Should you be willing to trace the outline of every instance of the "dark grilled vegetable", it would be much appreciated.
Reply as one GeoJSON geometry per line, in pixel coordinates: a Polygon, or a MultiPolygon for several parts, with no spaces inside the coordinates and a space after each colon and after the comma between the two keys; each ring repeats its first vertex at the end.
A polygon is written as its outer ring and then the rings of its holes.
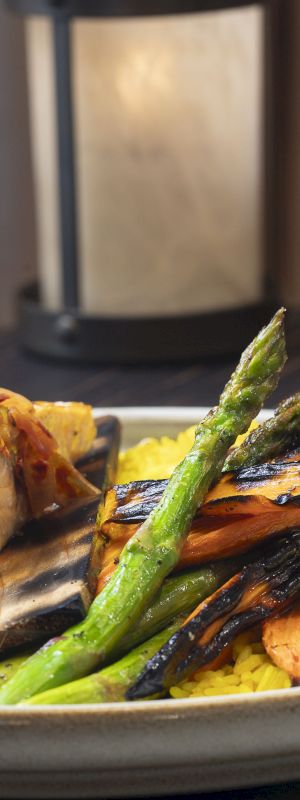
{"type": "Polygon", "coordinates": [[[211,484],[220,473],[229,447],[233,444],[238,434],[245,431],[267,397],[277,384],[279,376],[286,359],[284,329],[284,309],[281,309],[243,353],[241,360],[221,396],[219,406],[213,409],[195,430],[195,442],[189,453],[174,472],[160,502],[144,523],[138,533],[127,543],[114,576],[102,592],[94,601],[84,622],[66,631],[58,641],[50,642],[22,665],[16,674],[0,691],[0,702],[5,704],[14,703],[87,674],[104,661],[136,622],[178,560],[183,542],[197,508],[202,501],[211,484]]]}
{"type": "Polygon", "coordinates": [[[248,565],[206,600],[202,602],[184,624],[149,662],[133,687],[128,690],[127,699],[134,700],[164,692],[171,686],[186,678],[196,669],[213,661],[236,637],[242,631],[286,609],[300,592],[300,530],[284,536],[270,545],[264,554],[248,565]]]}
{"type": "MultiPolygon", "coordinates": [[[[44,640],[52,636],[61,634],[66,627],[83,619],[95,594],[97,574],[99,570],[102,545],[96,534],[96,519],[100,495],[92,498],[74,501],[67,508],[52,512],[40,519],[27,524],[24,528],[22,536],[15,537],[12,541],[0,554],[1,609],[0,622],[0,650],[5,651],[22,644],[44,640]]],[[[101,437],[98,441],[96,468],[96,477],[100,488],[100,480],[105,484],[113,477],[116,464],[116,450],[119,439],[119,423],[114,417],[103,418],[98,428],[101,437]]]]}
{"type": "Polygon", "coordinates": [[[281,403],[276,410],[274,416],[269,419],[254,430],[249,435],[245,440],[238,448],[234,448],[228,456],[223,468],[223,472],[240,469],[242,467],[256,465],[270,460],[299,445],[300,441],[300,394],[296,394],[281,403]]]}

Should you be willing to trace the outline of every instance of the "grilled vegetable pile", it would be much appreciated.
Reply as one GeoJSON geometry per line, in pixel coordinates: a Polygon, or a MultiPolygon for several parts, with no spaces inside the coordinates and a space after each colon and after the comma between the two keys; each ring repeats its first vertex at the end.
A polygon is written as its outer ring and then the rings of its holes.
{"type": "MultiPolygon", "coordinates": [[[[241,631],[263,624],[263,639],[269,655],[280,651],[276,664],[287,670],[280,621],[294,630],[297,618],[295,604],[300,596],[300,449],[300,394],[280,405],[273,418],[251,432],[238,448],[235,444],[237,437],[246,431],[279,380],[285,361],[284,312],[281,308],[246,350],[220,398],[219,403],[196,428],[194,444],[168,480],[149,480],[113,487],[116,462],[116,431],[106,452],[106,467],[94,489],[96,452],[76,453],[79,474],[68,459],[83,442],[68,436],[59,448],[57,426],[56,437],[48,432],[51,442],[46,473],[55,459],[64,459],[79,478],[87,492],[75,492],[83,526],[87,513],[89,542],[82,580],[89,593],[87,605],[80,601],[83,619],[72,627],[62,630],[18,666],[0,688],[0,703],[48,704],[120,701],[164,696],[175,685],[190,677],[196,670],[215,667],[221,659],[230,659],[232,645],[241,631]],[[102,489],[100,500],[94,495],[102,489]]],[[[26,426],[17,401],[13,411],[5,411],[6,443],[14,468],[25,441],[22,479],[27,501],[31,489],[28,516],[42,516],[33,504],[32,466],[41,454],[32,430],[37,423],[35,407],[29,408],[30,426],[26,426]],[[18,431],[11,445],[10,414],[18,431]]],[[[51,529],[55,540],[55,520],[64,514],[75,543],[72,505],[34,523],[37,537],[45,524],[51,548],[51,529]]],[[[13,627],[22,641],[22,624],[9,621],[6,634],[8,643],[13,627]]],[[[297,662],[297,639],[295,635],[289,653],[289,664],[297,662]]],[[[3,553],[11,564],[14,541],[3,553]]],[[[30,535],[25,530],[22,547],[29,547],[30,535]]],[[[55,494],[55,483],[52,502],[65,505],[55,494]]],[[[49,618],[55,617],[55,598],[49,618]]],[[[58,536],[57,551],[63,548],[58,536]]],[[[9,393],[4,402],[12,403],[9,393]]],[[[30,634],[23,640],[34,641],[30,634]]],[[[40,592],[38,576],[35,587],[40,592]]]]}

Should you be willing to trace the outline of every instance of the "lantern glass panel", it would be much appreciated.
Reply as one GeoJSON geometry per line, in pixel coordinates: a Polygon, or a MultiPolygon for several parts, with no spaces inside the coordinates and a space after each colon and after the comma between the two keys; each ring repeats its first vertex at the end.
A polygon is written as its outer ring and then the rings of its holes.
{"type": "MultiPolygon", "coordinates": [[[[255,7],[214,13],[121,20],[76,19],[72,23],[72,62],[79,259],[80,307],[87,313],[124,316],[168,315],[236,307],[262,299],[262,98],[262,9],[255,7]]],[[[43,302],[47,308],[57,309],[62,305],[56,133],[51,22],[41,18],[27,21],[29,74],[39,237],[39,263],[43,302]]]]}

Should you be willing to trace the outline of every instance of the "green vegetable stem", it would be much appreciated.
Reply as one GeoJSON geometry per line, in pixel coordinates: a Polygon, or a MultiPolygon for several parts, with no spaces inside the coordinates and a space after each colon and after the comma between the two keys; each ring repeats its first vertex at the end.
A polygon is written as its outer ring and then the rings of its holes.
{"type": "Polygon", "coordinates": [[[296,394],[281,403],[273,416],[250,433],[244,441],[238,448],[234,448],[228,456],[223,467],[223,472],[235,470],[245,466],[253,466],[267,461],[279,455],[300,442],[300,394],[296,394]]]}

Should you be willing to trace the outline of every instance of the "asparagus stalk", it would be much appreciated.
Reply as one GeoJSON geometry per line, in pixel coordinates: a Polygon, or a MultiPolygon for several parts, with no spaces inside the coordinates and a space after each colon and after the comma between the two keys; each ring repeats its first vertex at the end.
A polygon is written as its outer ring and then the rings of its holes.
{"type": "Polygon", "coordinates": [[[284,309],[280,309],[244,352],[239,364],[221,395],[219,405],[212,410],[196,429],[194,445],[172,475],[159,503],[124,548],[117,568],[109,583],[93,602],[84,621],[68,630],[60,637],[49,642],[19,668],[16,674],[0,691],[0,704],[13,704],[46,690],[86,675],[107,659],[125,635],[134,625],[159,588],[167,574],[171,572],[178,560],[183,542],[197,508],[202,502],[212,482],[220,475],[227,451],[239,434],[245,432],[271,391],[276,387],[279,376],[286,359],[284,328],[284,309]]]}
{"type": "Polygon", "coordinates": [[[239,447],[232,450],[226,460],[223,468],[223,472],[235,470],[245,466],[253,466],[269,460],[285,452],[287,448],[292,447],[300,440],[300,392],[281,403],[278,407],[273,417],[269,419],[249,434],[249,435],[239,447]]]}
{"type": "Polygon", "coordinates": [[[184,617],[180,616],[176,621],[144,643],[133,650],[118,661],[98,672],[80,679],[36,695],[24,702],[25,705],[81,704],[86,703],[92,704],[99,703],[116,702],[125,700],[126,692],[135,682],[147,663],[178,629],[184,617]]]}
{"type": "Polygon", "coordinates": [[[1,686],[12,677],[13,674],[17,671],[20,665],[32,654],[28,652],[19,654],[8,657],[0,663],[0,686],[1,686]]]}
{"type": "Polygon", "coordinates": [[[114,660],[138,645],[142,642],[147,640],[172,622],[177,615],[187,613],[194,608],[195,602],[199,602],[209,595],[223,583],[235,571],[235,560],[229,562],[218,562],[214,564],[204,566],[200,569],[185,573],[166,579],[154,601],[142,615],[135,628],[128,633],[110,656],[114,660]]]}

